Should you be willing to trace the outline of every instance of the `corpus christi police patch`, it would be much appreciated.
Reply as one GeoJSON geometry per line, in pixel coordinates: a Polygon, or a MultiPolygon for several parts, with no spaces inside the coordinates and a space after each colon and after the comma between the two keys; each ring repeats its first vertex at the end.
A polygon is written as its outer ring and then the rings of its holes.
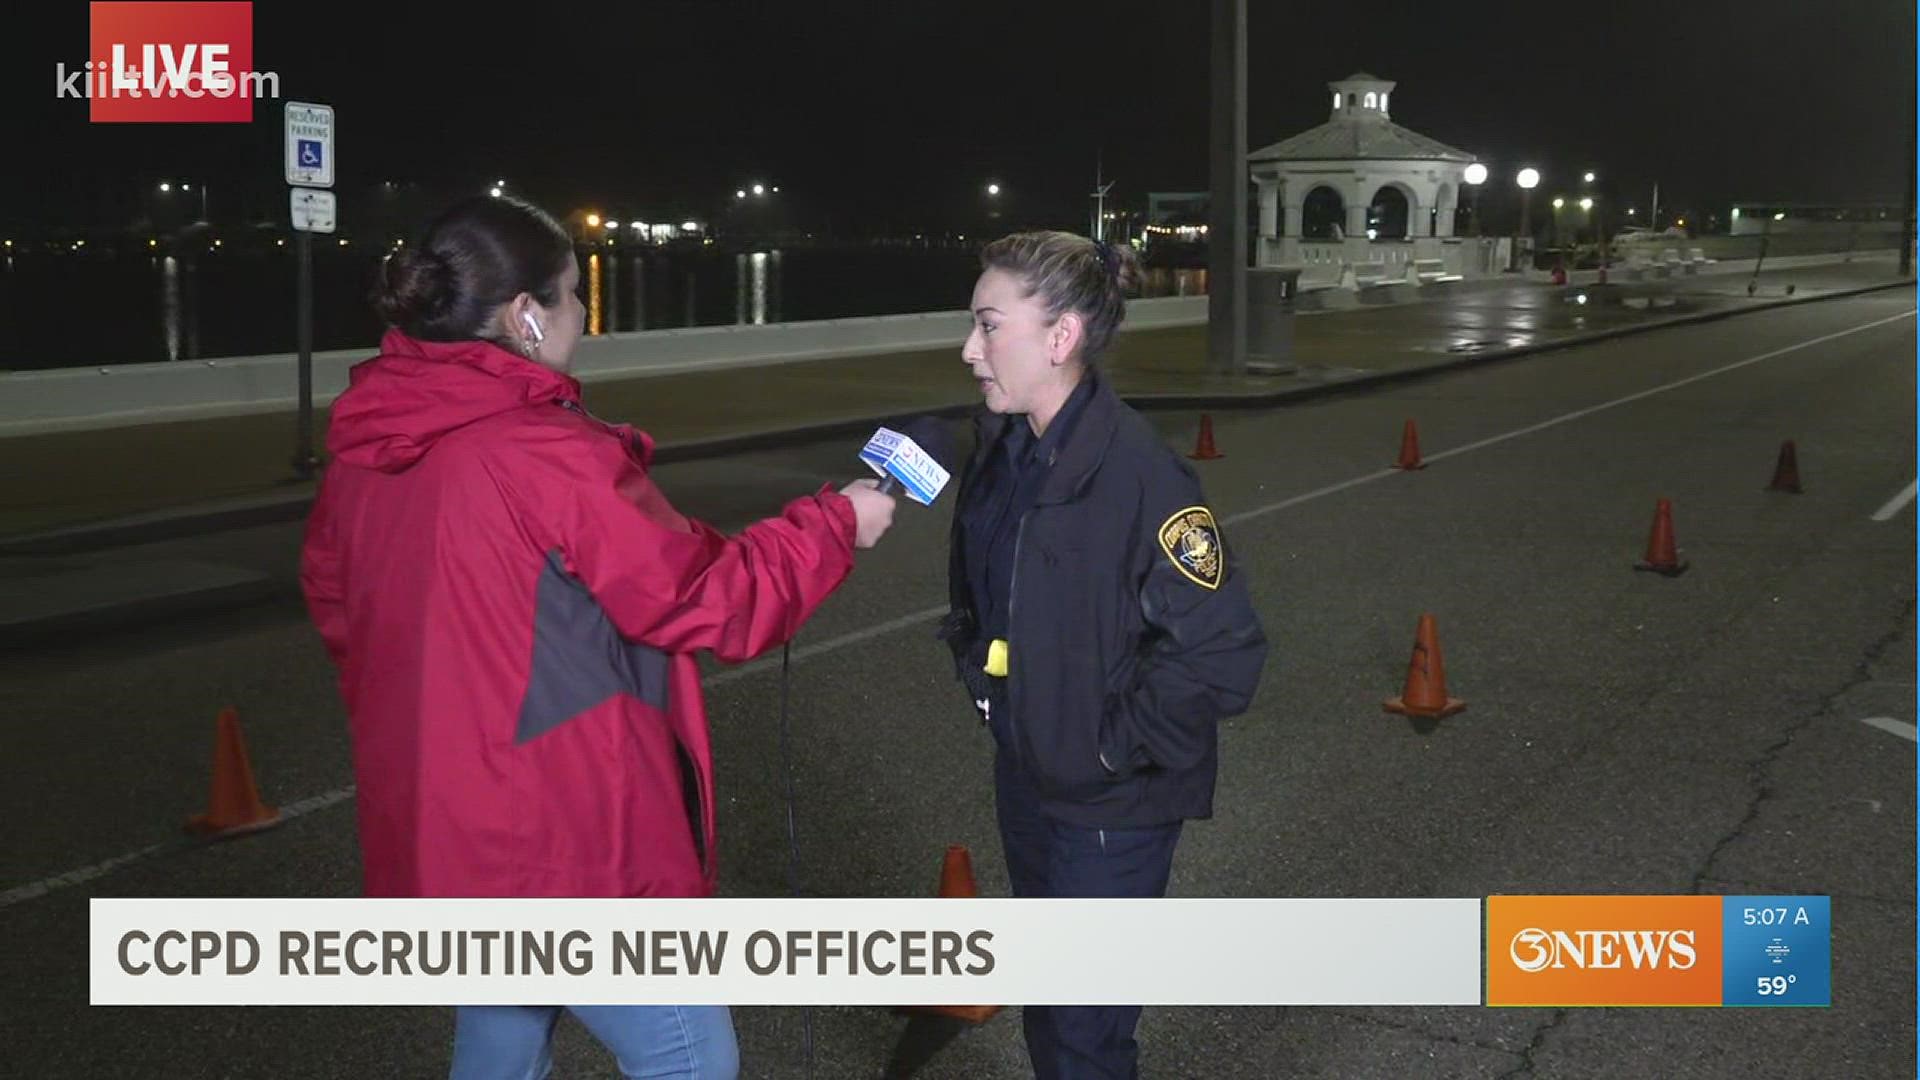
{"type": "Polygon", "coordinates": [[[1210,511],[1201,505],[1178,510],[1158,529],[1158,539],[1163,551],[1177,569],[1192,581],[1208,589],[1218,589],[1224,568],[1224,555],[1221,547],[1218,528],[1210,511]]]}

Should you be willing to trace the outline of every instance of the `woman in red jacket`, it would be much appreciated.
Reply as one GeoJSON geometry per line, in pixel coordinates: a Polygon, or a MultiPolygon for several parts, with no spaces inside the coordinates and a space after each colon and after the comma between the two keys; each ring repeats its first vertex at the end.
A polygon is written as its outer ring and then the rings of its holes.
{"type": "MultiPolygon", "coordinates": [[[[854,548],[870,547],[891,524],[894,502],[867,479],[802,497],[731,537],[675,511],[647,475],[653,444],[644,433],[590,416],[569,368],[583,325],[578,264],[566,231],[545,212],[511,199],[480,198],[455,206],[386,262],[374,302],[389,326],[376,357],[357,365],[330,415],[328,468],[307,527],[300,576],[311,615],[337,668],[352,738],[365,892],[372,897],[705,897],[715,885],[713,767],[695,652],[739,662],[786,641],[850,572],[854,548]]],[[[726,1007],[573,1008],[631,1076],[732,1077],[738,1049],[726,1007]]],[[[454,1077],[543,1076],[557,1008],[483,1007],[457,1010],[454,1077]]]]}

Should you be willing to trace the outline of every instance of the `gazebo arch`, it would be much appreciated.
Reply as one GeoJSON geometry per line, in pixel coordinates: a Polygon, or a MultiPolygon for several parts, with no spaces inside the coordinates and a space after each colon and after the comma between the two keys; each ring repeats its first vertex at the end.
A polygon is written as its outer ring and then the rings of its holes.
{"type": "Polygon", "coordinates": [[[1390,181],[1377,187],[1368,200],[1368,222],[1367,239],[1372,240],[1405,240],[1415,238],[1415,216],[1418,206],[1417,196],[1402,182],[1390,181]]]}
{"type": "Polygon", "coordinates": [[[1323,183],[1314,185],[1307,193],[1301,204],[1300,227],[1296,234],[1303,239],[1330,239],[1344,232],[1346,217],[1346,203],[1335,186],[1323,183]]]}

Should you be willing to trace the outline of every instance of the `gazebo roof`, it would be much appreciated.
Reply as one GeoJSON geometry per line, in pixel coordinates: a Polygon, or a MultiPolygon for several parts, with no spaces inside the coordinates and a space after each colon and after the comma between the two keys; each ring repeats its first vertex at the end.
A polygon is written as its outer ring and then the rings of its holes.
{"type": "Polygon", "coordinates": [[[1342,116],[1307,131],[1255,151],[1248,156],[1251,161],[1401,160],[1436,160],[1466,163],[1476,160],[1473,155],[1379,117],[1342,116]]]}
{"type": "Polygon", "coordinates": [[[1248,154],[1250,162],[1301,161],[1425,160],[1469,163],[1475,156],[1391,122],[1387,113],[1387,98],[1397,84],[1360,70],[1342,80],[1327,84],[1334,101],[1331,118],[1319,126],[1248,154]]]}

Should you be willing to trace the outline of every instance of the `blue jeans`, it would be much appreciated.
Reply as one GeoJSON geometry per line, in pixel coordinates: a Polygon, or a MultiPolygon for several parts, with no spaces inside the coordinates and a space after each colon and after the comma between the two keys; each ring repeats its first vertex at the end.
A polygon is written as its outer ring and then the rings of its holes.
{"type": "MultiPolygon", "coordinates": [[[[1013,893],[1017,897],[1082,898],[1159,898],[1166,894],[1175,850],[1184,826],[1181,820],[1147,827],[1098,829],[1070,825],[1047,816],[1032,784],[1005,749],[996,754],[996,811],[1013,893]]],[[[1138,1049],[1134,1034],[1143,1009],[1139,1006],[1028,1006],[1023,1008],[1023,1032],[1037,1080],[1133,1080],[1137,1075],[1138,1049]]]]}
{"type": "MultiPolygon", "coordinates": [[[[574,1006],[565,1008],[614,1054],[623,1076],[683,1080],[735,1080],[739,1073],[738,1048],[727,1006],[574,1006]]],[[[551,1068],[551,1037],[563,1008],[555,1006],[458,1006],[450,1080],[543,1080],[551,1068]]]]}

